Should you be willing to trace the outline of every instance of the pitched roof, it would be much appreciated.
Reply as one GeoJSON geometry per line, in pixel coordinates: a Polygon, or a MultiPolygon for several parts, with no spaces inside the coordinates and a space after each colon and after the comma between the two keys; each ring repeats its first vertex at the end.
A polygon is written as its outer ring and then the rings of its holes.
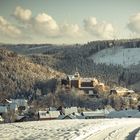
{"type": "Polygon", "coordinates": [[[102,109],[101,111],[99,110],[95,111],[85,112],[83,112],[83,115],[89,117],[94,116],[92,117],[101,116],[105,116],[105,113],[102,109]]]}
{"type": "Polygon", "coordinates": [[[60,119],[76,119],[78,118],[74,115],[70,114],[68,115],[61,115],[57,118],[60,119]]]}
{"type": "Polygon", "coordinates": [[[114,111],[110,112],[108,115],[108,117],[115,118],[128,117],[133,117],[137,114],[138,116],[137,112],[138,113],[140,112],[138,110],[134,110],[130,109],[128,110],[114,111]]]}
{"type": "Polygon", "coordinates": [[[61,114],[60,113],[59,111],[39,111],[39,115],[40,119],[45,119],[49,118],[47,119],[52,118],[59,118],[57,117],[61,114]]]}
{"type": "Polygon", "coordinates": [[[67,115],[74,113],[77,113],[78,111],[77,107],[71,107],[69,108],[65,108],[64,110],[64,114],[67,115]]]}

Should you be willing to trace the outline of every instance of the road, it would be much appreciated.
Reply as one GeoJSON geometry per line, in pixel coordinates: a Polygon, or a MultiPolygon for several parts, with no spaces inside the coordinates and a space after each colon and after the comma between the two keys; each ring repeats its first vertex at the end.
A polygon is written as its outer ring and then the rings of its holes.
{"type": "Polygon", "coordinates": [[[134,122],[130,120],[127,120],[129,121],[124,123],[118,124],[115,125],[117,126],[111,125],[113,126],[109,126],[104,129],[101,130],[96,133],[92,134],[89,136],[88,136],[86,140],[140,140],[140,123],[134,121],[134,122]]]}

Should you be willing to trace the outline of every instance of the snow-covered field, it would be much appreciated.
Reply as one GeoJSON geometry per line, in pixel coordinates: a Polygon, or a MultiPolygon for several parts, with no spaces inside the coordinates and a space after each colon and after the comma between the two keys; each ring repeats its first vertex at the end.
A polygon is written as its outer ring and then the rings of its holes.
{"type": "Polygon", "coordinates": [[[115,47],[117,48],[110,48],[102,50],[97,53],[91,57],[96,63],[103,63],[108,64],[121,65],[125,67],[127,67],[133,64],[136,65],[140,63],[140,58],[139,51],[140,53],[140,48],[129,48],[117,47],[119,48],[115,47]]]}
{"type": "Polygon", "coordinates": [[[0,125],[0,139],[3,140],[128,140],[140,140],[140,119],[124,118],[122,119],[103,119],[83,120],[60,120],[46,121],[26,122],[19,123],[3,124],[0,125]]]}

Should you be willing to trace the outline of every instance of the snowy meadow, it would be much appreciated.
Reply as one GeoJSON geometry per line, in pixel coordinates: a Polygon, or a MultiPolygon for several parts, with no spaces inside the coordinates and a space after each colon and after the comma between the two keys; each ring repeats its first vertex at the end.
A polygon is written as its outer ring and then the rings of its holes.
{"type": "Polygon", "coordinates": [[[78,119],[70,120],[59,120],[45,121],[41,121],[25,122],[19,123],[1,124],[0,127],[0,139],[5,140],[104,140],[133,140],[140,140],[140,119],[130,118],[124,118],[120,119],[102,119],[82,120],[76,120],[78,119]]]}

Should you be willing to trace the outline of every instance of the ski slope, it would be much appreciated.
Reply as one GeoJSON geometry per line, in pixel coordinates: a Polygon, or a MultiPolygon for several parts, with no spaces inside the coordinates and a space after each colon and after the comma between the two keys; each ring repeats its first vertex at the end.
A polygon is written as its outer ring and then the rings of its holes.
{"type": "Polygon", "coordinates": [[[129,67],[131,65],[135,65],[140,64],[140,48],[130,48],[117,47],[113,48],[110,48],[99,51],[99,52],[92,56],[90,58],[94,60],[95,63],[104,63],[108,65],[111,64],[117,65],[121,65],[125,67],[129,67]]]}
{"type": "Polygon", "coordinates": [[[140,140],[140,119],[130,118],[125,118],[121,119],[102,119],[82,120],[59,120],[45,121],[27,122],[17,123],[5,124],[1,124],[0,127],[0,139],[3,140],[134,140],[140,140]]]}

